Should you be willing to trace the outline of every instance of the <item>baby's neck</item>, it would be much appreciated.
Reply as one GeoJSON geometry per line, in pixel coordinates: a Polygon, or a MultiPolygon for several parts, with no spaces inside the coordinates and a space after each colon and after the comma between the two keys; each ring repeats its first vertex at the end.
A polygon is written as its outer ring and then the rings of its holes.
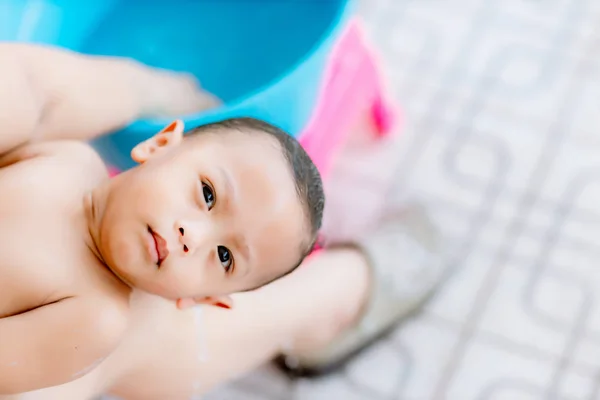
{"type": "Polygon", "coordinates": [[[104,265],[107,265],[99,249],[97,242],[96,216],[96,212],[93,195],[93,192],[89,191],[85,196],[83,200],[84,210],[85,217],[87,230],[86,235],[86,243],[91,251],[98,260],[104,265]]]}
{"type": "Polygon", "coordinates": [[[84,232],[86,244],[90,251],[94,256],[97,262],[109,272],[112,277],[122,285],[129,287],[129,285],[125,282],[116,274],[114,272],[106,261],[100,250],[99,241],[99,222],[100,218],[98,204],[95,200],[95,195],[93,191],[86,194],[83,200],[85,218],[86,220],[86,231],[84,232]]]}

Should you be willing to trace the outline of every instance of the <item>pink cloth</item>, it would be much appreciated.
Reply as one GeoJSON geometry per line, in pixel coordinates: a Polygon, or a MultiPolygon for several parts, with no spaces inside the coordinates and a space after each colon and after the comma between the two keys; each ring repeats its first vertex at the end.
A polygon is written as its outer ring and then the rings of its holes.
{"type": "Polygon", "coordinates": [[[121,172],[118,169],[112,166],[108,166],[107,168],[109,173],[109,175],[111,178],[119,174],[121,172]]]}
{"type": "Polygon", "coordinates": [[[385,97],[376,58],[365,42],[361,26],[358,19],[353,19],[349,24],[333,49],[325,72],[319,96],[312,117],[298,139],[311,157],[325,179],[328,175],[337,151],[347,140],[352,127],[362,115],[368,114],[374,123],[373,128],[370,132],[377,136],[383,136],[392,130],[394,123],[394,111],[385,97]]]}

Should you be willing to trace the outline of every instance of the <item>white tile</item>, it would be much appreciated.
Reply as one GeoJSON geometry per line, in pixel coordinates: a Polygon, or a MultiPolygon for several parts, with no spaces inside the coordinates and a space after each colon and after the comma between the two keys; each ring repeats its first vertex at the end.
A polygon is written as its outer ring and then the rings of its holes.
{"type": "MultiPolygon", "coordinates": [[[[582,281],[574,279],[567,275],[546,273],[524,290],[531,290],[531,295],[530,316],[534,312],[540,316],[540,320],[544,316],[548,317],[560,324],[563,327],[572,327],[576,322],[576,318],[585,307],[585,287],[582,287],[582,281]]],[[[529,303],[526,299],[524,302],[529,303]]]]}
{"type": "Polygon", "coordinates": [[[472,310],[479,291],[484,281],[492,266],[489,252],[473,252],[459,262],[449,279],[426,307],[428,311],[446,320],[459,324],[465,323],[469,314],[472,310]]]}
{"type": "Polygon", "coordinates": [[[578,342],[571,359],[572,364],[583,370],[592,371],[600,369],[600,341],[584,337],[580,340],[578,342]]]}
{"type": "Polygon", "coordinates": [[[530,235],[521,235],[517,238],[512,251],[512,256],[520,260],[524,260],[524,263],[529,267],[535,258],[539,257],[540,253],[543,243],[539,238],[533,237],[530,235]]]}
{"type": "Polygon", "coordinates": [[[540,399],[539,389],[516,383],[517,384],[495,385],[488,389],[485,393],[489,393],[486,399],[491,400],[536,400],[540,399]]]}
{"type": "Polygon", "coordinates": [[[517,353],[510,352],[503,349],[476,341],[472,341],[469,345],[465,355],[457,366],[444,393],[446,399],[477,400],[481,398],[492,398],[498,400],[518,399],[526,400],[541,399],[543,390],[548,383],[552,375],[552,366],[547,363],[525,357],[517,353]]]}
{"type": "Polygon", "coordinates": [[[203,396],[199,397],[198,400],[264,400],[269,399],[264,394],[258,393],[253,393],[243,389],[232,385],[221,388],[203,396]]]}
{"type": "Polygon", "coordinates": [[[260,368],[248,375],[243,377],[237,381],[237,386],[244,388],[252,388],[269,395],[272,397],[278,397],[283,395],[289,391],[290,387],[290,381],[273,365],[267,365],[260,368]]]}
{"type": "Polygon", "coordinates": [[[492,292],[483,317],[478,326],[479,331],[493,333],[518,344],[528,346],[550,354],[559,355],[566,344],[569,330],[574,322],[574,318],[581,301],[580,294],[576,287],[558,282],[554,279],[543,277],[533,286],[528,286],[529,271],[509,266],[505,266],[492,292]],[[554,306],[556,313],[552,310],[554,306]]]}
{"type": "Polygon", "coordinates": [[[291,394],[290,398],[297,400],[327,400],[336,399],[359,400],[371,400],[371,392],[365,390],[361,390],[348,384],[347,380],[343,377],[338,375],[330,377],[315,379],[309,379],[301,380],[296,386],[291,394]]]}
{"type": "Polygon", "coordinates": [[[409,184],[414,187],[418,187],[421,192],[437,197],[444,198],[448,201],[463,204],[471,209],[479,207],[484,199],[485,191],[485,185],[477,184],[473,186],[465,185],[464,180],[455,170],[448,170],[446,165],[441,162],[447,157],[453,157],[452,150],[447,149],[447,144],[443,139],[436,136],[430,139],[420,155],[417,165],[411,165],[411,173],[409,179],[409,184]]]}
{"type": "Polygon", "coordinates": [[[595,399],[594,395],[597,384],[597,375],[594,373],[575,373],[571,371],[568,371],[558,378],[556,392],[559,397],[571,400],[586,400],[595,399]]]}
{"type": "Polygon", "coordinates": [[[455,326],[441,321],[424,317],[411,321],[396,331],[394,340],[398,343],[398,348],[403,356],[406,367],[398,377],[399,384],[398,399],[406,400],[429,399],[433,395],[433,391],[445,364],[451,361],[451,355],[457,339],[457,330],[455,326]]]}
{"type": "Polygon", "coordinates": [[[401,352],[388,342],[384,342],[368,350],[360,356],[357,360],[347,367],[345,375],[353,382],[369,388],[374,392],[387,397],[395,394],[402,376],[406,375],[408,366],[407,361],[401,352]]]}
{"type": "Polygon", "coordinates": [[[545,198],[559,200],[563,203],[586,209],[592,212],[598,212],[598,200],[600,196],[600,176],[598,172],[599,163],[598,158],[599,151],[597,147],[591,146],[583,146],[570,140],[565,140],[552,164],[548,166],[546,174],[552,177],[544,181],[541,193],[545,198]]]}
{"type": "Polygon", "coordinates": [[[600,91],[600,78],[598,75],[595,79],[589,80],[583,89],[583,93],[579,99],[579,107],[576,108],[573,123],[573,140],[583,147],[591,147],[595,149],[600,149],[600,137],[598,137],[596,128],[600,123],[600,115],[597,111],[600,105],[600,100],[597,95],[600,91]]]}

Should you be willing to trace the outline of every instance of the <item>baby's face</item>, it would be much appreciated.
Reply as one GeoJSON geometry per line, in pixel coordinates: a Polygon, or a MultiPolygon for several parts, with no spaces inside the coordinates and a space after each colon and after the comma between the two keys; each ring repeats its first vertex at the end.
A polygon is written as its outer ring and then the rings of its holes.
{"type": "Polygon", "coordinates": [[[276,142],[265,135],[228,132],[216,134],[201,134],[178,142],[168,135],[158,137],[155,148],[142,148],[137,156],[141,165],[114,178],[94,193],[96,239],[99,250],[109,267],[123,280],[132,286],[166,298],[173,299],[223,295],[257,287],[288,272],[298,261],[309,238],[306,220],[289,168],[276,142]]]}

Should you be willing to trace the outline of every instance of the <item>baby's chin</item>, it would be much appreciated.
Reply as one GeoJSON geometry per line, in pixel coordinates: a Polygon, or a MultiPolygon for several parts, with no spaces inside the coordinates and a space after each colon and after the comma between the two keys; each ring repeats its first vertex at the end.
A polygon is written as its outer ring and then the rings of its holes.
{"type": "Polygon", "coordinates": [[[153,268],[143,257],[143,255],[135,251],[133,247],[123,241],[102,242],[100,249],[106,265],[109,270],[124,284],[133,289],[143,290],[148,292],[157,286],[154,282],[157,278],[151,275],[156,274],[156,267],[153,268]]]}
{"type": "Polygon", "coordinates": [[[136,279],[135,277],[131,277],[130,280],[132,289],[142,291],[152,295],[160,297],[166,300],[175,301],[179,298],[184,297],[173,285],[169,285],[166,279],[159,279],[159,277],[136,279]]]}
{"type": "Polygon", "coordinates": [[[143,256],[137,257],[131,253],[115,252],[110,259],[115,263],[107,263],[108,267],[115,276],[124,284],[134,290],[140,291],[169,300],[175,301],[180,298],[185,297],[192,297],[184,293],[190,289],[186,282],[181,282],[181,278],[169,271],[176,266],[172,265],[167,262],[159,269],[154,265],[148,262],[143,256]]]}

